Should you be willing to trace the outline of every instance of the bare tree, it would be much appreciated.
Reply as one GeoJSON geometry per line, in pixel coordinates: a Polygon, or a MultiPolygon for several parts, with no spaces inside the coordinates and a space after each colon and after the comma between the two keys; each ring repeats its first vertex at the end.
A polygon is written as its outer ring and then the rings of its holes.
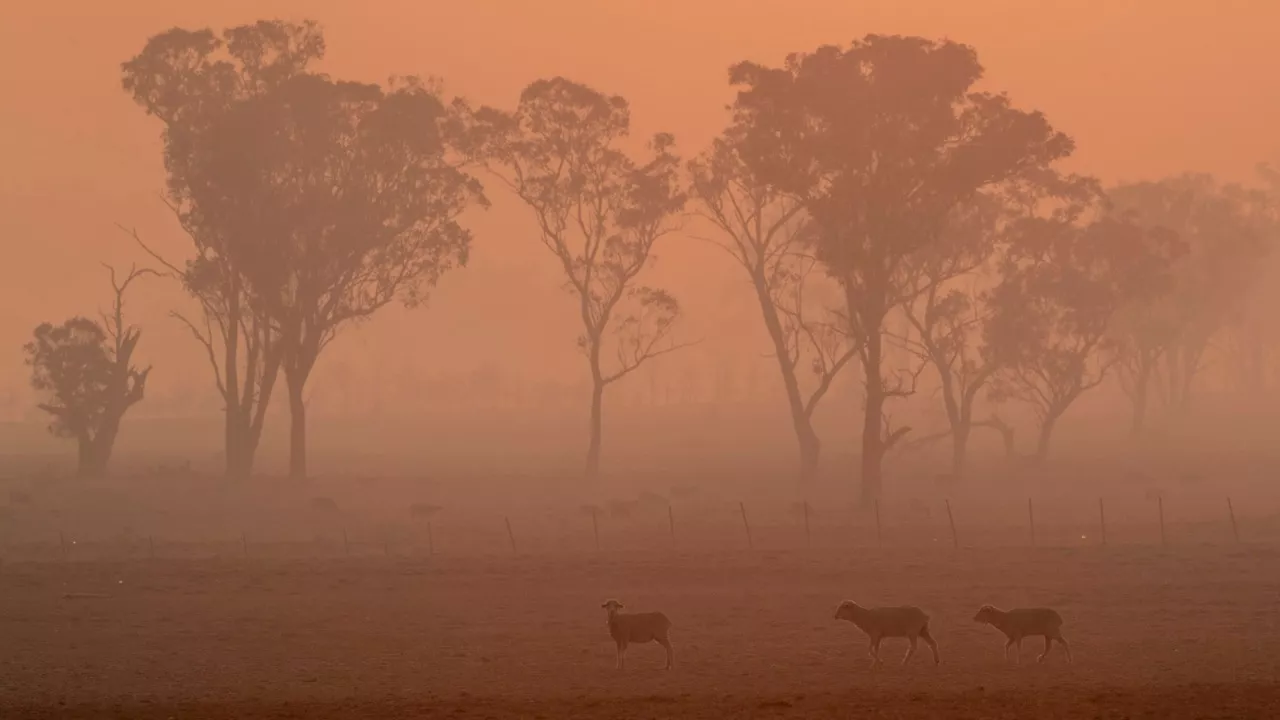
{"type": "Polygon", "coordinates": [[[576,297],[583,332],[577,343],[587,360],[592,382],[586,476],[599,477],[604,390],[655,357],[683,347],[671,334],[681,314],[677,300],[665,290],[637,286],[639,275],[652,262],[655,243],[674,229],[672,217],[682,209],[686,199],[678,184],[680,166],[670,134],[657,134],[648,145],[653,157],[642,165],[633,161],[618,147],[630,131],[630,112],[626,101],[561,77],[533,82],[524,90],[513,113],[485,107],[475,112],[468,137],[473,155],[484,162],[535,215],[539,240],[563,269],[567,290],[576,297]],[[614,358],[611,366],[606,359],[611,345],[614,358]]]}
{"type": "Polygon", "coordinates": [[[814,251],[843,289],[850,331],[860,344],[865,380],[861,472],[863,502],[880,496],[883,456],[900,433],[884,431],[886,401],[911,392],[909,384],[885,376],[884,323],[890,312],[909,300],[917,288],[906,282],[907,263],[913,256],[935,244],[951,210],[977,192],[1037,173],[1072,151],[1072,140],[1053,129],[1040,113],[1016,110],[1005,95],[975,91],[983,71],[972,48],[958,43],[911,37],[870,35],[845,48],[824,46],[811,53],[791,55],[781,69],[743,62],[731,70],[731,83],[740,87],[733,109],[735,122],[744,129],[743,156],[756,173],[801,201],[817,229],[814,251]]]}
{"type": "Polygon", "coordinates": [[[59,437],[74,438],[78,444],[78,471],[82,476],[105,474],[119,431],[121,421],[128,410],[143,399],[150,367],[139,369],[131,363],[142,331],[125,321],[125,294],[133,280],[155,272],[134,267],[121,281],[108,265],[114,295],[112,312],[101,314],[101,323],[82,317],[73,318],[58,326],[45,323],[35,329],[33,340],[24,347],[28,364],[32,369],[32,387],[48,395],[48,401],[39,404],[39,408],[54,417],[49,430],[59,437]]]}
{"type": "Polygon", "coordinates": [[[849,336],[847,324],[835,313],[823,307],[813,308],[813,269],[819,264],[807,251],[803,205],[766,180],[757,177],[739,155],[737,144],[743,140],[740,130],[731,126],[704,155],[690,163],[692,191],[700,203],[700,214],[714,225],[719,235],[711,241],[730,256],[746,274],[756,297],[779,369],[799,449],[801,487],[808,485],[818,470],[821,443],[813,425],[813,414],[839,372],[857,355],[857,348],[849,336]],[[807,388],[802,388],[801,367],[806,360],[814,378],[807,388]]]}

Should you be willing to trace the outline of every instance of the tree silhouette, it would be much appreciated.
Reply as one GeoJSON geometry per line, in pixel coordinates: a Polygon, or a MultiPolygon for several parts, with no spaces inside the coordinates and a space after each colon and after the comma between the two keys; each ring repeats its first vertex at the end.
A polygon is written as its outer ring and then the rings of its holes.
{"type": "Polygon", "coordinates": [[[936,243],[952,209],[984,188],[1016,182],[1072,152],[1071,139],[1053,130],[1041,114],[1014,109],[1006,96],[972,90],[983,74],[973,48],[956,43],[909,37],[870,35],[846,48],[825,46],[812,53],[791,55],[782,69],[746,62],[731,69],[730,83],[741,87],[734,105],[735,122],[744,128],[743,157],[756,174],[801,200],[816,226],[815,252],[843,288],[850,331],[859,340],[866,384],[861,465],[863,501],[880,496],[882,455],[905,430],[887,428],[886,400],[912,392],[908,383],[884,377],[884,322],[890,311],[908,301],[918,289],[904,278],[908,259],[936,243]]]}
{"type": "Polygon", "coordinates": [[[122,418],[131,407],[143,399],[150,367],[139,370],[131,362],[142,332],[124,320],[124,297],[129,286],[136,278],[153,273],[145,269],[133,268],[121,282],[113,269],[109,268],[114,292],[113,312],[104,315],[102,324],[84,317],[75,317],[59,325],[43,323],[34,330],[33,340],[24,346],[27,364],[32,368],[31,386],[49,398],[37,407],[54,417],[48,429],[54,436],[75,439],[78,445],[78,473],[83,476],[96,476],[105,473],[112,454],[122,418]]]}
{"type": "Polygon", "coordinates": [[[1162,227],[1176,232],[1189,250],[1174,269],[1175,284],[1172,292],[1154,307],[1142,309],[1126,323],[1125,353],[1126,381],[1135,404],[1135,424],[1141,428],[1140,412],[1145,413],[1146,387],[1162,364],[1164,372],[1163,395],[1171,405],[1185,410],[1189,406],[1194,378],[1203,369],[1212,341],[1235,320],[1244,316],[1251,294],[1261,278],[1260,269],[1272,242],[1267,229],[1267,198],[1264,193],[1232,184],[1223,185],[1207,174],[1189,174],[1151,182],[1134,183],[1113,188],[1108,194],[1115,213],[1147,227],[1162,227]]]}
{"type": "Polygon", "coordinates": [[[1003,263],[1001,283],[991,292],[993,315],[986,327],[986,342],[1002,368],[992,394],[1030,403],[1040,422],[1035,461],[1042,462],[1048,457],[1052,434],[1060,418],[1079,397],[1102,383],[1118,360],[1110,347],[1113,321],[1126,306],[1150,301],[1171,289],[1170,266],[1182,250],[1176,235],[1162,228],[1147,228],[1111,217],[1085,222],[1056,217],[1028,219],[1020,225],[1021,239],[1003,263]]]}
{"type": "Polygon", "coordinates": [[[193,244],[193,257],[181,263],[170,263],[148,248],[199,304],[202,316],[196,319],[174,312],[206,351],[225,410],[225,467],[227,475],[242,476],[250,474],[283,355],[279,334],[261,299],[250,293],[244,270],[230,251],[235,238],[230,218],[221,216],[204,206],[236,189],[219,186],[204,174],[211,150],[207,136],[235,104],[270,92],[324,56],[324,38],[315,23],[262,22],[230,28],[219,34],[207,29],[194,31],[175,28],[152,37],[139,54],[122,65],[123,88],[147,113],[162,120],[167,185],[165,199],[193,244]]]}
{"type": "Polygon", "coordinates": [[[471,235],[456,222],[463,209],[485,200],[477,182],[449,161],[445,130],[455,122],[437,89],[414,78],[395,81],[387,90],[370,84],[337,81],[302,70],[298,62],[288,76],[221,108],[186,147],[184,167],[195,214],[216,220],[220,256],[234,273],[243,296],[269,322],[270,344],[285,375],[290,411],[290,475],[306,476],[306,420],[305,385],[321,353],[344,324],[362,321],[392,301],[420,305],[443,273],[466,262],[471,235]]]}
{"type": "Polygon", "coordinates": [[[277,326],[290,410],[290,475],[306,476],[305,385],[319,357],[344,325],[362,321],[395,300],[411,307],[423,304],[443,273],[466,263],[472,234],[458,223],[458,216],[473,204],[486,202],[478,182],[450,162],[445,130],[453,117],[436,90],[412,78],[383,89],[375,85],[333,81],[317,75],[298,75],[268,93],[236,104],[207,135],[209,163],[199,165],[202,176],[222,190],[203,204],[231,226],[228,255],[244,275],[250,292],[277,326]]]}
{"type": "Polygon", "coordinates": [[[745,135],[741,128],[732,126],[713,142],[712,148],[689,164],[693,194],[699,202],[701,215],[714,225],[719,236],[712,241],[732,258],[746,274],[754,292],[777,360],[799,449],[801,487],[807,486],[816,474],[822,445],[813,425],[813,414],[839,372],[856,356],[857,348],[849,337],[847,322],[825,307],[816,307],[813,292],[806,292],[816,262],[806,251],[806,219],[801,202],[755,174],[738,152],[745,135]],[[815,379],[808,388],[802,388],[801,361],[807,361],[815,379]]]}
{"type": "Polygon", "coordinates": [[[619,148],[630,132],[630,108],[623,97],[606,95],[579,83],[560,77],[533,82],[524,90],[513,113],[485,107],[475,112],[467,135],[471,154],[486,163],[534,214],[541,243],[553,254],[564,272],[567,290],[575,296],[583,329],[577,344],[587,359],[592,382],[586,476],[593,479],[599,476],[604,390],[653,358],[680,348],[671,335],[681,313],[677,300],[665,290],[637,285],[639,275],[652,262],[655,243],[673,229],[672,216],[683,208],[686,197],[679,187],[680,162],[674,152],[672,135],[658,133],[648,145],[653,158],[639,165],[619,148]],[[610,344],[616,357],[608,368],[604,357],[610,344]]]}

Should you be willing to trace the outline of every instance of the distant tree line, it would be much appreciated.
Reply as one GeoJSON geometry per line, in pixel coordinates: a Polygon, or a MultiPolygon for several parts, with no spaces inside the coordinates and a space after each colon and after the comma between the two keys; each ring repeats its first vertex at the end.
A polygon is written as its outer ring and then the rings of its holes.
{"type": "MultiPolygon", "coordinates": [[[[305,387],[323,351],[344,327],[365,321],[387,304],[422,305],[443,274],[466,266],[473,236],[458,220],[466,209],[488,206],[488,192],[508,192],[527,207],[530,233],[556,260],[582,329],[578,342],[591,381],[585,475],[599,475],[607,389],[654,358],[691,344],[680,332],[681,305],[670,290],[645,283],[659,245],[696,228],[720,247],[750,285],[771,343],[798,447],[800,484],[813,480],[822,454],[813,414],[841,371],[856,365],[862,372],[861,492],[866,501],[880,496],[883,459],[913,429],[893,422],[890,409],[927,375],[936,379],[952,449],[952,475],[962,476],[974,429],[1008,429],[995,412],[1003,402],[1026,403],[1040,420],[1034,459],[1048,458],[1056,424],[1082,395],[1115,377],[1133,404],[1132,432],[1141,434],[1154,395],[1173,408],[1188,408],[1195,379],[1216,347],[1227,347],[1252,385],[1262,388],[1274,363],[1276,324],[1258,297],[1276,237],[1280,174],[1262,166],[1259,187],[1248,188],[1193,174],[1114,187],[1059,169],[1076,145],[1040,112],[1018,108],[1005,94],[976,90],[984,71],[973,48],[956,42],[880,35],[789,56],[780,67],[741,62],[727,73],[736,95],[729,124],[707,149],[685,162],[668,132],[654,135],[641,158],[624,151],[632,123],[628,101],[562,77],[534,80],[509,109],[471,106],[418,77],[395,78],[383,85],[338,80],[315,70],[326,44],[317,24],[267,21],[220,31],[173,29],[155,36],[123,68],[123,89],[162,126],[167,203],[192,244],[188,258],[170,261],[136,237],[162,275],[178,280],[196,303],[196,314],[174,312],[204,350],[225,410],[225,470],[230,475],[250,474],[273,392],[281,381],[290,416],[290,473],[307,475],[305,387]],[[891,350],[912,360],[895,368],[891,350]]],[[[116,287],[116,312],[102,323],[81,318],[38,328],[26,351],[55,433],[78,439],[82,471],[103,471],[123,413],[143,397],[147,372],[130,365],[140,334],[122,320],[124,289],[137,273],[116,287]]]]}

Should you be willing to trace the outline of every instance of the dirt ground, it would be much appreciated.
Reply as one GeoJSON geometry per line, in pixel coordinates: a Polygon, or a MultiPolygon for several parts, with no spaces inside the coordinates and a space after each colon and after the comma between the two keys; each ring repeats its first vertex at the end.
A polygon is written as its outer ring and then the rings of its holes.
{"type": "Polygon", "coordinates": [[[849,718],[1270,718],[1280,716],[1280,548],[1271,545],[1217,546],[935,550],[931,549],[537,554],[511,557],[153,560],[106,562],[10,562],[0,567],[0,718],[653,718],[794,717],[849,718]],[[928,611],[943,653],[940,667],[920,652],[906,668],[896,665],[906,643],[886,640],[887,665],[873,672],[857,628],[834,620],[835,606],[845,597],[866,604],[918,604],[928,611]],[[1034,663],[1040,644],[1029,641],[1020,666],[1004,662],[999,634],[970,620],[983,602],[1003,606],[1047,605],[1061,610],[1076,662],[1068,666],[1057,649],[1044,665],[1034,663]],[[618,596],[631,610],[662,609],[673,619],[677,669],[664,673],[658,645],[632,647],[626,671],[616,672],[600,602],[618,596]]]}

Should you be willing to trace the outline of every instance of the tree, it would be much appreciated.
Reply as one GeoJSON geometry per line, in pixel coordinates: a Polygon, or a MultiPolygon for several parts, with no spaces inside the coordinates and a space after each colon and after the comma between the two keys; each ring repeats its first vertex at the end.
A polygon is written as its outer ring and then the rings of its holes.
{"type": "Polygon", "coordinates": [[[48,400],[37,406],[54,418],[48,429],[56,436],[75,439],[78,444],[78,473],[83,476],[104,475],[109,463],[122,420],[128,409],[142,400],[150,367],[140,370],[131,363],[141,334],[139,329],[126,323],[124,317],[124,297],[129,286],[136,278],[153,273],[145,269],[132,268],[123,281],[118,281],[114,269],[109,268],[114,292],[113,313],[104,316],[102,324],[83,317],[72,318],[59,325],[43,323],[34,330],[32,341],[25,345],[26,362],[32,369],[31,383],[34,389],[47,395],[48,400]]]}
{"type": "Polygon", "coordinates": [[[457,220],[473,204],[487,205],[479,182],[451,162],[447,133],[455,117],[436,89],[411,77],[386,88],[302,73],[266,93],[234,105],[206,135],[207,148],[196,168],[219,192],[201,196],[203,208],[225,219],[229,230],[228,258],[242,272],[249,293],[277,327],[290,408],[290,475],[306,476],[306,407],[303,390],[320,355],[344,325],[365,320],[394,300],[412,308],[423,303],[444,273],[467,262],[471,235],[457,220]]]}
{"type": "Polygon", "coordinates": [[[799,449],[801,487],[806,487],[816,474],[822,445],[813,425],[813,414],[839,372],[856,356],[857,348],[849,341],[847,325],[826,308],[817,308],[816,317],[810,314],[814,300],[806,290],[816,261],[805,252],[805,218],[802,204],[765,179],[757,177],[737,152],[744,137],[740,128],[730,127],[703,156],[691,162],[692,194],[700,201],[701,213],[721,235],[713,243],[727,253],[747,275],[755,294],[780,372],[799,449]],[[800,371],[802,360],[807,360],[815,380],[809,388],[803,390],[800,371]]]}
{"type": "MultiPolygon", "coordinates": [[[[456,222],[463,209],[485,200],[477,182],[449,161],[447,136],[457,123],[436,88],[413,78],[395,81],[385,90],[376,85],[336,81],[305,70],[308,60],[318,58],[324,41],[313,25],[262,24],[228,32],[227,47],[239,68],[205,58],[219,45],[206,43],[178,75],[199,89],[190,104],[214,104],[217,112],[197,113],[198,128],[182,127],[181,157],[173,159],[182,174],[170,182],[179,186],[179,214],[194,236],[217,238],[205,251],[219,279],[209,299],[224,345],[230,347],[246,337],[260,392],[254,403],[249,383],[237,397],[229,371],[218,383],[225,396],[234,397],[255,447],[276,371],[284,371],[290,405],[290,475],[306,476],[306,422],[305,385],[321,353],[344,324],[363,320],[394,300],[412,306],[422,303],[443,273],[466,262],[471,235],[456,222]],[[228,73],[253,84],[253,92],[223,92],[228,73]],[[189,67],[203,63],[218,81],[195,82],[189,67]],[[233,300],[241,322],[230,323],[227,299],[233,300]]],[[[211,331],[197,332],[218,369],[211,331]]],[[[147,78],[149,91],[164,96],[165,84],[147,78]]],[[[236,367],[230,350],[223,367],[236,367]]]]}
{"type": "Polygon", "coordinates": [[[222,187],[201,173],[210,162],[208,134],[237,102],[267,94],[323,57],[325,47],[323,35],[314,23],[263,22],[230,28],[217,35],[209,29],[191,31],[175,28],[152,37],[139,54],[122,65],[123,88],[145,111],[163,122],[164,161],[167,177],[165,199],[194,246],[191,259],[173,264],[147,248],[199,304],[202,316],[196,320],[175,312],[205,350],[213,372],[215,384],[225,406],[225,470],[230,477],[250,474],[282,357],[279,333],[260,298],[250,294],[244,272],[229,250],[235,239],[229,219],[204,206],[214,197],[235,195],[235,187],[222,187]]]}
{"type": "Polygon", "coordinates": [[[1177,236],[1162,228],[1148,228],[1111,217],[1086,222],[1057,217],[1028,219],[1021,224],[1021,240],[1003,263],[1002,278],[990,297],[993,315],[986,328],[986,342],[1002,368],[993,392],[997,398],[1014,398],[1031,404],[1039,420],[1039,435],[1034,460],[1042,463],[1048,456],[1053,431],[1061,417],[1080,396],[1101,384],[1117,361],[1117,354],[1110,349],[1112,323],[1127,305],[1152,301],[1170,289],[1169,267],[1182,251],[1177,236]]]}
{"type": "Polygon", "coordinates": [[[791,55],[783,68],[769,68],[747,62],[732,68],[730,82],[741,87],[733,108],[736,123],[745,129],[743,157],[754,172],[799,199],[816,226],[815,252],[843,288],[850,331],[858,340],[866,380],[861,463],[864,502],[880,495],[882,458],[903,430],[884,430],[886,400],[911,392],[904,383],[890,381],[883,372],[885,318],[918,290],[905,279],[907,260],[936,243],[952,209],[979,191],[1033,175],[1071,152],[1073,143],[1037,113],[1015,109],[1006,96],[972,90],[983,74],[974,49],[958,43],[910,37],[870,35],[846,48],[827,46],[809,54],[791,55]]]}
{"type": "Polygon", "coordinates": [[[579,83],[560,77],[533,82],[524,90],[513,113],[485,107],[476,112],[468,135],[473,156],[484,161],[534,214],[541,243],[550,251],[564,272],[567,290],[575,297],[583,332],[577,343],[587,360],[592,386],[586,474],[590,480],[599,477],[604,390],[655,357],[684,346],[674,341],[673,331],[680,316],[680,304],[668,291],[637,285],[639,274],[652,263],[655,243],[673,229],[671,218],[683,208],[686,199],[678,184],[680,165],[670,134],[659,133],[648,143],[652,158],[640,165],[619,148],[630,132],[630,110],[625,98],[606,95],[579,83]],[[613,348],[616,360],[607,368],[604,356],[609,345],[613,348]]]}
{"type": "Polygon", "coordinates": [[[1111,189],[1108,194],[1114,213],[1146,227],[1163,227],[1177,234],[1187,246],[1187,252],[1174,269],[1174,289],[1155,307],[1144,309],[1128,323],[1126,364],[1134,368],[1127,374],[1135,404],[1135,423],[1140,427],[1137,404],[1146,402],[1147,386],[1162,364],[1164,371],[1163,394],[1172,405],[1185,410],[1189,406],[1193,381],[1203,367],[1212,341],[1235,319],[1241,317],[1259,279],[1258,270],[1270,247],[1266,227],[1267,199],[1263,193],[1236,185],[1223,185],[1207,174],[1189,174],[1151,182],[1132,183],[1111,189]]]}

